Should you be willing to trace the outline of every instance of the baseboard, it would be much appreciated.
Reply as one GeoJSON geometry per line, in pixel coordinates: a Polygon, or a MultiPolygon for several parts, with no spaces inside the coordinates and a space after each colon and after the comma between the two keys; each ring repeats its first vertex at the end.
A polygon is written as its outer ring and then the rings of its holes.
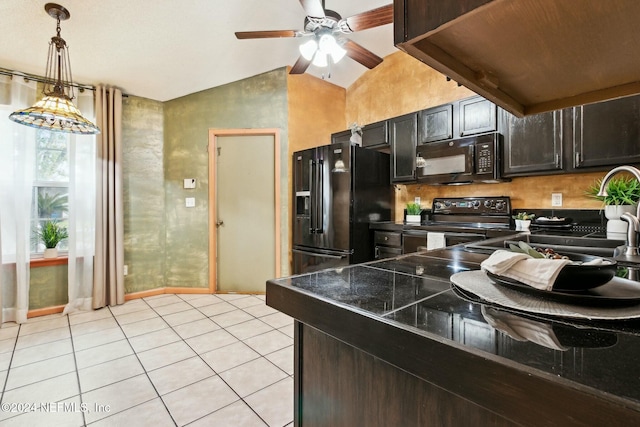
{"type": "Polygon", "coordinates": [[[27,318],[30,318],[44,316],[52,314],[61,313],[63,312],[64,308],[67,305],[61,305],[59,306],[54,306],[37,309],[29,310],[27,314],[27,318]]]}
{"type": "MultiPolygon", "coordinates": [[[[170,287],[164,287],[149,290],[131,293],[125,295],[125,301],[148,297],[163,294],[211,294],[210,288],[192,288],[170,287]]],[[[54,306],[30,310],[27,312],[27,318],[31,318],[49,315],[51,314],[62,313],[66,305],[62,305],[58,306],[54,306]]]]}

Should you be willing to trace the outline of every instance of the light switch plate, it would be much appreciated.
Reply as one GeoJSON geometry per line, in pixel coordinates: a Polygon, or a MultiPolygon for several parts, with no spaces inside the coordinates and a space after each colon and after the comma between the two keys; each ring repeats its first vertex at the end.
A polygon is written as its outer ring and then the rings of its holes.
{"type": "Polygon", "coordinates": [[[187,208],[191,207],[195,207],[195,198],[191,197],[187,197],[189,198],[185,198],[185,205],[187,208]]]}
{"type": "Polygon", "coordinates": [[[563,203],[563,197],[562,193],[552,193],[551,204],[552,207],[562,207],[563,203]]]}
{"type": "Polygon", "coordinates": [[[421,202],[421,198],[419,197],[415,197],[414,199],[414,203],[420,205],[421,202]]]}
{"type": "Polygon", "coordinates": [[[183,180],[183,188],[186,189],[195,189],[196,187],[196,179],[194,178],[187,178],[183,180]]]}

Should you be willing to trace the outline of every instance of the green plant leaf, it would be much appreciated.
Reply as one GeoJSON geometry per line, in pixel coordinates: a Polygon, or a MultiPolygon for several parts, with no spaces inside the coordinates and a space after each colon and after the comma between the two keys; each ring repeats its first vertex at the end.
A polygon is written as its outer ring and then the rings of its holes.
{"type": "Polygon", "coordinates": [[[55,248],[59,242],[67,238],[68,238],[68,234],[67,229],[58,223],[58,221],[55,221],[45,221],[42,225],[38,233],[46,248],[55,248]]]}
{"type": "Polygon", "coordinates": [[[621,177],[619,178],[612,178],[606,186],[607,196],[599,196],[598,193],[602,183],[602,179],[598,179],[591,185],[587,189],[585,193],[587,196],[602,201],[604,205],[636,205],[640,199],[640,182],[633,177],[621,177]]]}

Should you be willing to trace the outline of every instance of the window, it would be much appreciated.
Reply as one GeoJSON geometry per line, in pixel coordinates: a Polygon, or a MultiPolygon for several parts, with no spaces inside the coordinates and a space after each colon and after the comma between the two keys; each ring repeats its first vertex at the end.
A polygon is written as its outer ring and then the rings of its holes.
{"type": "MultiPolygon", "coordinates": [[[[69,138],[68,134],[37,129],[36,134],[36,143],[35,154],[36,160],[35,175],[33,185],[31,219],[32,228],[31,243],[31,254],[39,254],[44,252],[44,245],[38,236],[38,231],[46,221],[56,221],[67,227],[68,214],[69,166],[69,138]]],[[[58,249],[62,251],[67,251],[67,243],[66,239],[59,244],[58,249]]]]}

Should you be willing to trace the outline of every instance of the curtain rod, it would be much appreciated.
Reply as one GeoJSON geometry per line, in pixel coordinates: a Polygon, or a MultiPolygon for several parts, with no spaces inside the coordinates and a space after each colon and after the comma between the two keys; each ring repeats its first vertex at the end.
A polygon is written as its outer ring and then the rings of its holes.
{"type": "MultiPolygon", "coordinates": [[[[23,72],[1,68],[0,66],[0,75],[15,76],[22,77],[26,79],[31,80],[38,82],[45,83],[49,83],[50,81],[43,77],[23,72]]],[[[73,83],[73,81],[70,85],[79,89],[80,91],[87,90],[95,91],[96,87],[92,85],[73,83]]],[[[128,97],[128,94],[123,93],[122,96],[124,97],[128,97]]]]}

